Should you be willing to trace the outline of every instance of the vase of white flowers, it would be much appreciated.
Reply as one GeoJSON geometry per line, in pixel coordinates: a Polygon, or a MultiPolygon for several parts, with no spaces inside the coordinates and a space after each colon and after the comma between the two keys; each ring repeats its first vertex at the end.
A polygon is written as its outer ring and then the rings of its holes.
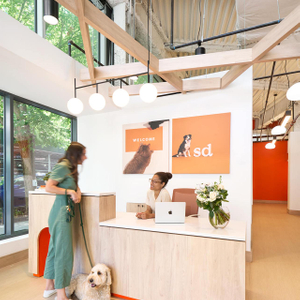
{"type": "Polygon", "coordinates": [[[222,183],[222,175],[220,177],[219,183],[215,182],[212,184],[203,184],[197,185],[195,192],[197,195],[197,205],[201,208],[205,209],[209,211],[209,220],[211,224],[214,228],[225,228],[230,220],[230,214],[228,208],[222,206],[222,202],[230,202],[226,199],[228,195],[228,191],[224,187],[222,183]]]}

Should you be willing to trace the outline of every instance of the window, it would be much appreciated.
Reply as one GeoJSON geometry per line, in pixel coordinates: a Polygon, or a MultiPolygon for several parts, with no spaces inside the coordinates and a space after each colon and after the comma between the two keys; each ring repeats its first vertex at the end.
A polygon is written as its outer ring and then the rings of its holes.
{"type": "Polygon", "coordinates": [[[3,138],[3,96],[0,95],[0,150],[0,199],[0,236],[4,234],[5,230],[4,225],[4,197],[3,193],[4,189],[3,190],[4,184],[4,165],[3,144],[4,139],[3,138]]]}
{"type": "MultiPolygon", "coordinates": [[[[76,118],[9,94],[3,93],[4,97],[0,98],[0,108],[2,129],[5,133],[6,138],[5,143],[1,142],[1,147],[6,151],[4,169],[2,157],[0,172],[1,201],[0,206],[0,238],[4,238],[29,232],[28,231],[29,192],[45,184],[43,178],[53,167],[63,155],[65,150],[72,140],[72,129],[76,123],[76,118]],[[3,122],[3,115],[7,116],[12,115],[11,127],[7,121],[3,122]],[[4,178],[9,179],[10,185],[4,182],[4,178]]],[[[3,158],[3,150],[1,154],[3,158]]]]}
{"type": "Polygon", "coordinates": [[[34,31],[36,31],[35,21],[36,19],[35,12],[36,0],[0,0],[0,9],[1,9],[8,14],[26,26],[30,29],[34,31]]]}

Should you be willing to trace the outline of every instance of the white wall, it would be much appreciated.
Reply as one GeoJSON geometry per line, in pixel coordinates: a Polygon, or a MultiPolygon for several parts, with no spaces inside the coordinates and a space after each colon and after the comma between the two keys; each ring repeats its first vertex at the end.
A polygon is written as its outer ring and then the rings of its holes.
{"type": "MultiPolygon", "coordinates": [[[[159,119],[175,118],[231,112],[231,139],[230,174],[224,174],[223,179],[225,186],[229,192],[229,203],[232,219],[247,221],[247,251],[251,250],[252,192],[252,69],[250,69],[224,90],[188,93],[184,95],[176,95],[160,98],[153,104],[143,104],[138,97],[131,97],[129,106],[120,111],[111,113],[79,117],[79,141],[86,145],[88,159],[85,163],[80,178],[80,187],[85,191],[117,192],[117,211],[125,211],[127,202],[145,202],[146,192],[149,187],[148,181],[149,175],[122,175],[122,125],[127,124],[144,122],[159,119]]],[[[219,179],[219,174],[175,174],[168,184],[167,188],[172,195],[173,188],[194,188],[197,183],[204,182],[212,182],[219,179]]]]}
{"type": "Polygon", "coordinates": [[[300,131],[289,132],[288,149],[288,209],[294,211],[300,211],[300,194],[299,189],[300,167],[300,131]]]}

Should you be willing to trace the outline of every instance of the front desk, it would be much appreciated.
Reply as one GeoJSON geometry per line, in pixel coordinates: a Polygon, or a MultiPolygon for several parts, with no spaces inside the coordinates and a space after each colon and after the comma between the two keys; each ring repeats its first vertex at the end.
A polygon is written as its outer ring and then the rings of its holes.
{"type": "Polygon", "coordinates": [[[179,225],[154,224],[154,219],[144,220],[137,219],[134,213],[117,213],[117,218],[100,223],[100,231],[101,241],[99,251],[102,262],[110,266],[113,278],[112,291],[115,295],[121,295],[135,299],[152,300],[219,300],[223,299],[238,300],[245,300],[245,244],[246,226],[245,222],[230,221],[229,225],[224,229],[215,229],[209,224],[208,219],[188,217],[185,224],[179,225]]]}
{"type": "MultiPolygon", "coordinates": [[[[144,220],[137,219],[134,213],[116,213],[115,198],[114,193],[94,194],[85,193],[81,202],[84,228],[92,263],[103,263],[112,269],[112,292],[114,296],[127,299],[152,300],[221,300],[225,299],[234,300],[245,300],[245,244],[246,226],[245,222],[230,221],[229,225],[224,229],[215,230],[209,223],[208,219],[187,217],[185,224],[179,225],[154,224],[154,219],[144,220]]],[[[55,198],[54,194],[31,192],[29,199],[29,272],[37,273],[39,260],[38,255],[38,239],[41,229],[47,226],[47,221],[49,213],[55,198]]],[[[74,254],[74,273],[89,273],[91,268],[85,248],[81,230],[79,212],[77,207],[73,228],[74,254]]]]}

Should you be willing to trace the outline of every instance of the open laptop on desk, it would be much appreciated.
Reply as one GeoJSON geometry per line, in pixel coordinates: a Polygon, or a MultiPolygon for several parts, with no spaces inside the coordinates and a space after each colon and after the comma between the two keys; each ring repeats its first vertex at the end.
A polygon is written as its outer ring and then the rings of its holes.
{"type": "Polygon", "coordinates": [[[155,223],[158,224],[184,224],[185,220],[185,215],[186,203],[184,202],[156,202],[155,205],[155,223]]]}

